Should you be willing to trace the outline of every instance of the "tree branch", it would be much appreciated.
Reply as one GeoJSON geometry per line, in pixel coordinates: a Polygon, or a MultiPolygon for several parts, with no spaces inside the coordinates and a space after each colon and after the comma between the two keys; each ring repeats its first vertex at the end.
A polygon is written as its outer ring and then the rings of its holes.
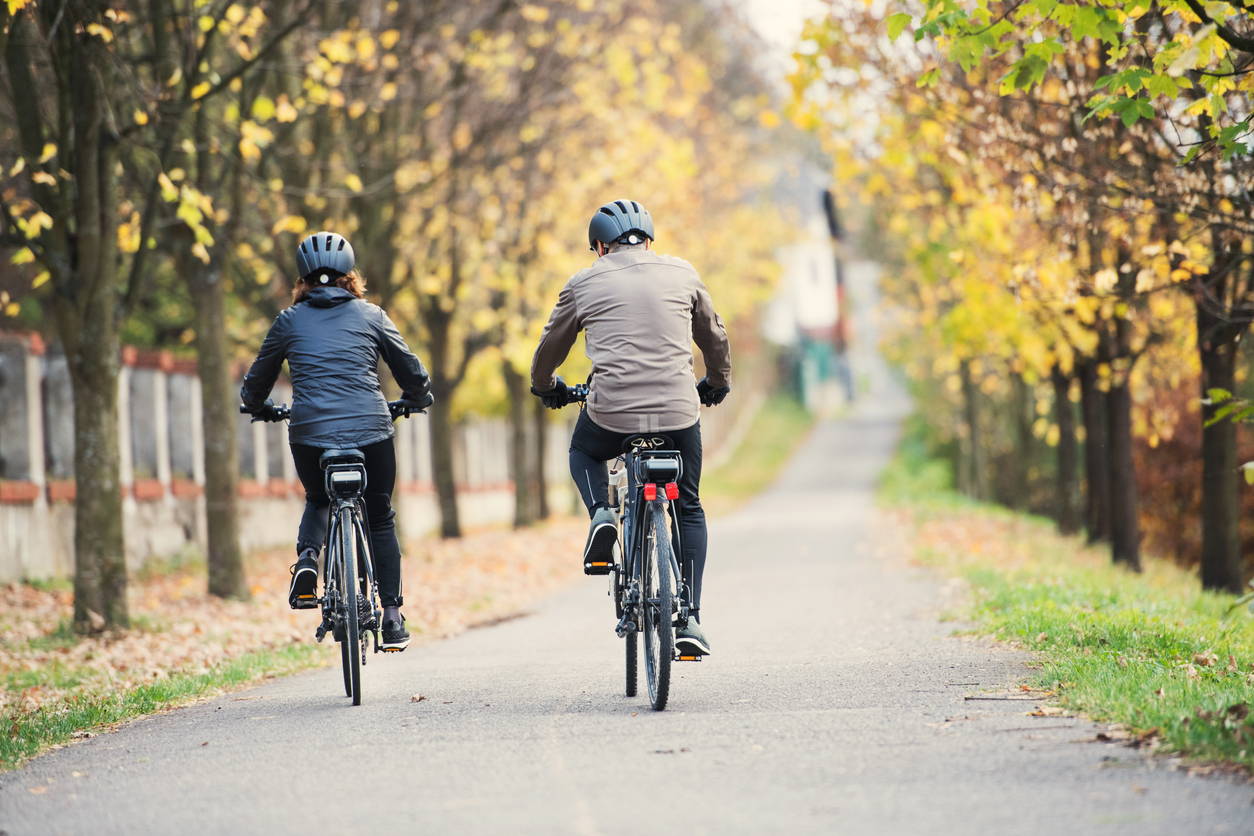
{"type": "Polygon", "coordinates": [[[1234,49],[1250,54],[1254,54],[1254,38],[1243,37],[1225,24],[1213,20],[1207,13],[1203,4],[1197,0],[1185,0],[1186,5],[1206,24],[1215,24],[1217,34],[1234,49]]]}

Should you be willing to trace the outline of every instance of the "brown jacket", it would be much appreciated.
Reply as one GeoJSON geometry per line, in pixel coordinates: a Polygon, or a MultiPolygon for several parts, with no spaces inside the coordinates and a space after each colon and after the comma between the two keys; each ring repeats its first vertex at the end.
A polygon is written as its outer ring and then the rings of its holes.
{"type": "Polygon", "coordinates": [[[730,352],[725,328],[697,271],[684,260],[640,248],[617,251],[597,259],[594,264],[571,277],[563,288],[533,358],[531,381],[536,390],[547,391],[555,387],[555,371],[567,356],[580,330],[586,331],[586,352],[592,363],[592,379],[587,405],[590,417],[602,428],[621,433],[669,431],[690,427],[699,420],[699,401],[696,393],[691,345],[694,341],[704,356],[708,384],[716,388],[730,385],[730,352]]]}

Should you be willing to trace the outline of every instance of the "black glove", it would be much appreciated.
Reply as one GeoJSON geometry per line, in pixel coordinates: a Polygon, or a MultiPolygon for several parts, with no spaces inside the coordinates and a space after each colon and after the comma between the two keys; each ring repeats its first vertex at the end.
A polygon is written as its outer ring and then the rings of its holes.
{"type": "Polygon", "coordinates": [[[567,405],[567,387],[561,376],[556,376],[556,386],[551,390],[545,391],[538,391],[534,386],[530,388],[533,395],[540,397],[544,406],[551,409],[559,409],[567,405]]]}
{"type": "Polygon", "coordinates": [[[275,420],[275,406],[272,399],[267,399],[262,405],[254,409],[247,410],[252,416],[251,423],[272,421],[275,420]]]}
{"type": "Polygon", "coordinates": [[[413,414],[423,412],[433,404],[435,400],[434,395],[430,392],[418,398],[410,399],[405,398],[387,403],[393,420],[413,414]]]}
{"type": "Polygon", "coordinates": [[[706,406],[712,406],[720,404],[731,391],[731,387],[727,386],[718,388],[711,387],[704,376],[701,380],[697,382],[696,387],[699,399],[702,404],[706,406]]]}

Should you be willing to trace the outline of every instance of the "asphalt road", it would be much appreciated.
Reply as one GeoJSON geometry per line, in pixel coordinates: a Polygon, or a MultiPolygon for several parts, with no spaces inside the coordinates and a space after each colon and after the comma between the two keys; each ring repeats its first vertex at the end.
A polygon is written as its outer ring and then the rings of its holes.
{"type": "Polygon", "coordinates": [[[147,720],[47,755],[0,780],[0,829],[12,834],[336,833],[511,834],[921,834],[1254,833],[1254,789],[1226,779],[1192,777],[1118,744],[1092,742],[1098,727],[1072,718],[1024,716],[1034,702],[963,699],[1010,686],[1026,675],[1024,655],[948,637],[955,625],[937,622],[947,584],[882,553],[870,485],[894,443],[895,423],[890,410],[820,426],[776,487],[742,512],[712,524],[705,622],[716,655],[704,663],[679,665],[669,709],[655,714],[644,697],[623,697],[622,650],[604,583],[595,578],[546,601],[531,615],[392,657],[373,656],[365,672],[365,704],[354,709],[344,697],[338,667],[300,675],[147,720]]]}

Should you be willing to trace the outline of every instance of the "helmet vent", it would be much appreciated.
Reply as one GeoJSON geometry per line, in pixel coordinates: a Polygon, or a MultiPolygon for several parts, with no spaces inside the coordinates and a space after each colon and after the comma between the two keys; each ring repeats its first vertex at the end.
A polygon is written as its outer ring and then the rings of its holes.
{"type": "Polygon", "coordinates": [[[600,207],[599,212],[606,215],[610,217],[614,217],[614,213],[605,207],[600,207]]]}
{"type": "Polygon", "coordinates": [[[344,248],[346,241],[345,239],[341,239],[340,243],[337,249],[337,252],[342,251],[344,248]]]}
{"type": "Polygon", "coordinates": [[[634,201],[631,202],[631,203],[633,210],[637,213],[641,211],[639,205],[634,201]]]}
{"type": "Polygon", "coordinates": [[[621,201],[615,201],[615,205],[619,207],[624,213],[628,212],[626,205],[621,201]]]}
{"type": "Polygon", "coordinates": [[[314,252],[317,253],[318,251],[318,240],[316,236],[311,236],[311,240],[314,252]]]}

